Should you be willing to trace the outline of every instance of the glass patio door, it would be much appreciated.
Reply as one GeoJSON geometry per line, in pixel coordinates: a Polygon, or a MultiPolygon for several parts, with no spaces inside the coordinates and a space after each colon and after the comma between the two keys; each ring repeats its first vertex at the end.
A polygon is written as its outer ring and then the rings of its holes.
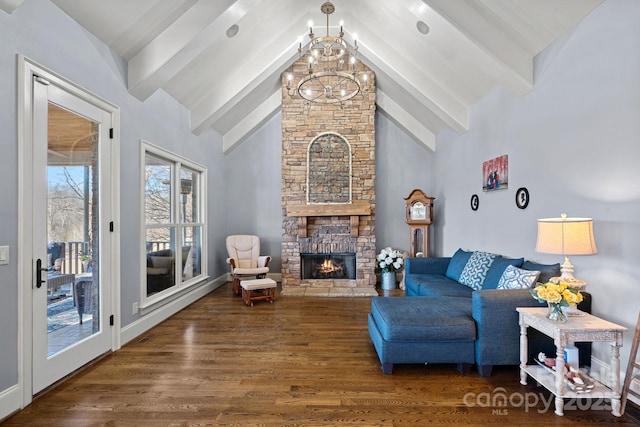
{"type": "Polygon", "coordinates": [[[101,193],[110,189],[102,178],[109,169],[109,155],[104,146],[107,142],[110,119],[109,113],[43,79],[35,78],[33,82],[33,142],[33,240],[35,285],[33,289],[33,394],[41,390],[109,350],[111,345],[108,321],[110,303],[109,286],[105,286],[101,267],[108,239],[103,243],[102,214],[108,206],[108,198],[101,193]]]}

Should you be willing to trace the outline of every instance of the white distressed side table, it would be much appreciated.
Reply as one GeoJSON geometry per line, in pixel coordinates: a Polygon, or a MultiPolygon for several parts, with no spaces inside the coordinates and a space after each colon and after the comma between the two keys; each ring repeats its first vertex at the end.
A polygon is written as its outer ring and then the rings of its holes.
{"type": "Polygon", "coordinates": [[[586,313],[582,316],[572,316],[567,323],[559,323],[546,318],[547,308],[538,308],[518,307],[520,330],[520,384],[527,385],[527,374],[555,395],[555,413],[560,416],[564,415],[564,398],[578,398],[611,399],[612,415],[621,417],[619,348],[622,346],[623,332],[627,330],[625,327],[615,324],[586,313]],[[564,349],[571,342],[611,342],[610,378],[607,385],[595,380],[595,387],[591,392],[578,394],[567,387],[565,381],[564,349]],[[553,339],[556,347],[556,368],[555,375],[549,373],[546,368],[536,365],[527,365],[528,359],[527,327],[532,327],[553,339]]]}

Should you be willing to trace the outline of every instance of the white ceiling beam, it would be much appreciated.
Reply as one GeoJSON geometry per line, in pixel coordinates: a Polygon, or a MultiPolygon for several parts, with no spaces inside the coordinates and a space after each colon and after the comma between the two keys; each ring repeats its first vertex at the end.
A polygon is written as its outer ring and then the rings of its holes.
{"type": "Polygon", "coordinates": [[[264,88],[279,86],[281,72],[297,58],[297,34],[287,34],[291,31],[283,30],[283,34],[279,35],[278,39],[267,45],[260,48],[254,56],[243,58],[244,62],[240,68],[230,70],[228,79],[212,83],[202,94],[202,100],[194,106],[189,106],[192,112],[191,119],[191,127],[193,132],[200,133],[207,127],[211,126],[228,112],[246,96],[251,96],[262,88],[263,98],[256,102],[260,102],[272,94],[271,89],[265,95],[264,88]]]}
{"type": "Polygon", "coordinates": [[[370,63],[374,67],[379,69],[419,100],[447,125],[457,132],[462,133],[468,129],[468,105],[455,95],[456,88],[445,85],[441,82],[434,80],[428,72],[417,68],[415,62],[399,53],[396,46],[391,45],[381,36],[381,32],[370,28],[366,22],[362,21],[357,17],[347,13],[345,17],[349,25],[345,27],[346,39],[353,45],[353,32],[357,32],[359,51],[370,63]]]}
{"type": "Polygon", "coordinates": [[[473,0],[473,2],[491,11],[491,14],[501,20],[519,36],[521,40],[526,40],[526,44],[532,47],[532,52],[535,56],[600,4],[604,0],[534,0],[473,0]]]}
{"type": "Polygon", "coordinates": [[[399,126],[416,141],[432,152],[436,151],[436,140],[435,136],[429,129],[422,125],[419,121],[381,90],[377,90],[376,97],[376,103],[381,110],[395,123],[399,126]]]}
{"type": "MultiPolygon", "coordinates": [[[[237,73],[221,87],[216,85],[216,88],[221,88],[219,95],[207,97],[197,105],[191,108],[191,128],[192,132],[199,134],[208,127],[212,127],[216,128],[215,123],[221,119],[246,97],[252,97],[256,98],[258,93],[264,94],[265,92],[272,93],[269,89],[280,85],[280,75],[282,71],[294,58],[291,56],[279,57],[277,62],[271,63],[269,67],[255,75],[250,80],[246,80],[241,76],[245,73],[237,73]]],[[[290,51],[285,54],[290,55],[290,51]]]]}
{"type": "MultiPolygon", "coordinates": [[[[343,18],[348,42],[353,43],[352,31],[359,33],[360,57],[376,74],[384,112],[427,141],[431,138],[419,126],[435,135],[447,127],[460,133],[469,127],[468,108],[498,85],[505,86],[517,95],[531,88],[533,56],[591,11],[603,0],[396,0],[352,0],[339,5],[331,20],[334,27],[343,18]],[[418,33],[415,24],[423,20],[432,30],[426,35],[418,33]]],[[[315,20],[314,28],[324,28],[324,18],[313,0],[108,0],[50,0],[105,42],[128,62],[130,92],[142,100],[161,88],[191,110],[192,128],[196,133],[211,125],[233,145],[274,106],[269,101],[280,84],[280,74],[295,58],[295,41],[301,34],[306,41],[306,19],[315,20]],[[228,39],[224,32],[233,24],[241,26],[238,36],[228,39]]],[[[23,0],[0,0],[0,9],[10,13],[22,4],[23,0]]]]}
{"type": "Polygon", "coordinates": [[[171,2],[164,0],[105,0],[50,0],[75,20],[81,24],[127,60],[131,58],[132,54],[126,55],[124,51],[118,49],[124,46],[125,50],[134,49],[134,53],[138,51],[199,0],[183,0],[171,2]]]}
{"type": "MultiPolygon", "coordinates": [[[[429,76],[423,73],[411,78],[407,76],[407,67],[398,68],[398,62],[406,62],[400,58],[390,57],[387,53],[383,58],[369,48],[369,41],[366,42],[358,42],[360,54],[364,57],[364,62],[374,70],[378,69],[391,78],[405,90],[412,95],[428,108],[443,122],[458,133],[464,133],[469,129],[468,107],[455,98],[445,89],[436,82],[432,81],[429,76]]],[[[370,40],[369,35],[365,40],[370,40]]]]}
{"type": "Polygon", "coordinates": [[[22,4],[24,0],[0,0],[0,9],[4,10],[6,13],[10,14],[18,7],[22,4]]]}
{"type": "Polygon", "coordinates": [[[512,93],[517,96],[523,95],[533,89],[533,56],[538,52],[533,52],[522,37],[504,22],[498,18],[480,4],[473,2],[442,0],[422,0],[436,11],[481,51],[497,64],[501,71],[501,83],[512,93]]]}
{"type": "MultiPolygon", "coordinates": [[[[300,37],[304,36],[305,26],[300,25],[304,15],[296,6],[299,0],[280,0],[276,2],[262,1],[238,22],[239,30],[236,36],[232,38],[222,37],[217,40],[200,56],[184,67],[182,71],[163,87],[166,91],[177,98],[182,104],[190,108],[201,103],[207,98],[218,97],[227,92],[226,81],[238,73],[247,73],[246,78],[248,82],[256,75],[255,71],[264,68],[287,47],[300,37]],[[263,55],[262,50],[268,51],[269,56],[263,55]]],[[[258,105],[271,94],[270,90],[259,102],[255,102],[254,106],[258,105]]],[[[289,53],[294,54],[295,48],[289,53]]]]}
{"type": "MultiPolygon", "coordinates": [[[[135,14],[135,7],[142,4],[142,0],[133,1],[129,0],[126,9],[132,16],[128,16],[124,22],[122,17],[118,17],[118,22],[106,22],[105,25],[109,25],[112,36],[109,46],[118,53],[128,62],[174,22],[187,12],[192,6],[200,0],[183,0],[172,2],[159,0],[153,5],[149,4],[144,12],[140,14],[135,14]],[[133,18],[132,24],[126,26],[122,26],[133,18]],[[116,25],[121,25],[122,29],[118,32],[116,25]]],[[[106,7],[112,6],[114,1],[123,1],[121,0],[109,0],[106,7]]],[[[51,0],[58,2],[63,0],[51,0]]]]}
{"type": "Polygon", "coordinates": [[[365,63],[376,73],[376,83],[377,89],[382,91],[389,97],[401,103],[404,110],[408,111],[425,127],[435,134],[446,129],[451,129],[449,125],[446,123],[416,97],[414,93],[410,93],[401,86],[393,79],[386,75],[376,67],[366,61],[365,63]]]}
{"type": "Polygon", "coordinates": [[[225,2],[211,2],[201,0],[191,8],[137,54],[128,63],[128,85],[130,93],[142,100],[146,99],[151,94],[166,83],[219,38],[225,36],[226,30],[232,25],[236,23],[258,3],[263,0],[238,0],[230,6],[225,2]]]}
{"type": "Polygon", "coordinates": [[[282,95],[281,90],[276,90],[268,99],[255,109],[251,113],[247,115],[223,136],[222,150],[225,154],[231,151],[234,147],[245,139],[249,135],[266,123],[271,117],[280,110],[282,102],[282,95]]]}

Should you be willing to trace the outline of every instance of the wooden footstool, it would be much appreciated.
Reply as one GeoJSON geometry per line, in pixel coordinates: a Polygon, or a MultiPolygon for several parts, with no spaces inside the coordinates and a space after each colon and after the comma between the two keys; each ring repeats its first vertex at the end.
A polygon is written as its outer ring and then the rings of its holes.
{"type": "Polygon", "coordinates": [[[262,279],[246,280],[240,282],[242,290],[242,298],[245,304],[252,307],[254,301],[263,300],[269,300],[272,304],[275,299],[275,293],[276,283],[274,280],[267,278],[262,279]]]}

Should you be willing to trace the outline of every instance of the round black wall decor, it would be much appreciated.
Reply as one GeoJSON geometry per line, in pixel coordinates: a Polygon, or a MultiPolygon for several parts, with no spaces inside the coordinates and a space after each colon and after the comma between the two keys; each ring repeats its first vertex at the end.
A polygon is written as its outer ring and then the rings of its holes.
{"type": "Polygon", "coordinates": [[[528,206],[530,198],[527,188],[523,187],[520,187],[516,192],[515,198],[516,206],[520,209],[524,209],[528,206]]]}
{"type": "Polygon", "coordinates": [[[470,204],[471,208],[473,211],[477,211],[479,206],[479,198],[477,194],[473,194],[471,197],[470,204]]]}

